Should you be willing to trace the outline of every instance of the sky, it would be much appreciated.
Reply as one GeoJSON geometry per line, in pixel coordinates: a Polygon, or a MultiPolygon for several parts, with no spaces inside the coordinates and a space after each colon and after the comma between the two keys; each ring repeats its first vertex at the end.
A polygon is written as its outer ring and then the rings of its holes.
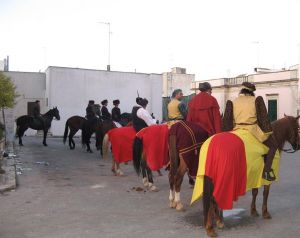
{"type": "Polygon", "coordinates": [[[172,67],[182,67],[187,69],[187,73],[196,74],[196,80],[203,80],[224,77],[232,77],[246,73],[252,73],[254,67],[277,68],[287,67],[300,63],[300,0],[294,0],[115,0],[0,0],[0,60],[10,55],[10,71],[27,71],[34,72],[43,71],[49,66],[77,67],[82,68],[105,70],[110,55],[111,71],[141,72],[146,73],[160,73],[170,71],[172,67]],[[111,31],[110,38],[108,25],[99,22],[109,22],[111,31]]]}

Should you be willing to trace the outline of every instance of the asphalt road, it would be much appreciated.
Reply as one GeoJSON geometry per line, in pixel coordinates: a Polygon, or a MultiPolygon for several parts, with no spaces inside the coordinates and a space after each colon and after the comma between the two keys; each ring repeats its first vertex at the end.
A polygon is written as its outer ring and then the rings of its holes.
{"type": "MultiPolygon", "coordinates": [[[[96,150],[93,154],[86,153],[79,145],[78,138],[76,150],[71,151],[62,142],[62,138],[48,138],[48,147],[42,146],[42,138],[34,137],[25,137],[23,141],[25,146],[15,148],[18,155],[18,188],[14,191],[0,195],[0,238],[7,238],[92,238],[96,237],[111,238],[136,238],[207,237],[202,225],[203,221],[201,202],[189,207],[192,191],[185,177],[181,198],[186,208],[186,212],[178,212],[168,207],[168,198],[169,192],[167,172],[163,170],[164,176],[160,177],[155,173],[155,183],[160,188],[160,192],[136,191],[136,187],[142,187],[141,180],[134,172],[132,163],[122,166],[126,176],[122,177],[113,176],[110,170],[111,166],[111,159],[103,161],[96,150]]],[[[300,165],[300,152],[293,154],[283,154],[281,162],[280,181],[272,186],[269,201],[269,210],[273,218],[269,220],[250,217],[251,192],[235,203],[235,214],[228,212],[225,221],[226,228],[222,231],[218,231],[219,237],[239,237],[243,238],[250,237],[300,237],[300,181],[299,177],[300,165]]],[[[262,192],[260,191],[258,201],[259,212],[262,200],[262,192]]]]}

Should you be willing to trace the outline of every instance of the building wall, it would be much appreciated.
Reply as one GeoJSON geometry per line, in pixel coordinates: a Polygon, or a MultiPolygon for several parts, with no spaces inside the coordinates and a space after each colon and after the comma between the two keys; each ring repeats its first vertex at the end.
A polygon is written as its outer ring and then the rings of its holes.
{"type": "Polygon", "coordinates": [[[162,116],[162,102],[161,98],[162,92],[162,75],[158,74],[148,74],[106,71],[93,70],[57,67],[49,67],[46,72],[47,78],[46,83],[47,87],[46,96],[46,100],[48,97],[48,109],[57,106],[60,112],[61,121],[54,121],[51,130],[54,135],[63,135],[64,128],[66,120],[70,117],[76,115],[84,116],[88,100],[95,100],[95,103],[99,103],[106,98],[109,102],[108,109],[112,110],[112,101],[119,98],[121,112],[131,112],[133,105],[135,105],[135,100],[138,91],[140,96],[148,99],[149,103],[147,108],[149,112],[154,114],[157,119],[161,120],[162,116]]]}
{"type": "MultiPolygon", "coordinates": [[[[5,75],[9,76],[16,87],[16,90],[19,95],[16,100],[16,104],[13,111],[13,116],[14,120],[20,116],[27,115],[27,103],[32,102],[36,100],[40,100],[41,109],[41,113],[46,113],[45,89],[46,91],[46,77],[45,73],[25,72],[15,72],[11,71],[9,72],[4,72],[5,75]]],[[[29,129],[25,133],[25,135],[32,135],[36,134],[36,131],[29,129]]],[[[14,128],[15,130],[15,125],[14,128]]]]}
{"type": "Polygon", "coordinates": [[[195,79],[195,75],[193,74],[187,74],[185,73],[185,69],[177,67],[173,68],[172,67],[172,72],[169,72],[163,73],[163,97],[170,97],[175,89],[182,89],[184,95],[187,96],[193,94],[194,92],[192,91],[190,86],[195,79]]]}
{"type": "MultiPolygon", "coordinates": [[[[253,82],[256,86],[255,96],[263,96],[266,106],[268,106],[268,100],[273,98],[277,99],[277,119],[282,118],[284,114],[288,115],[297,116],[299,113],[299,100],[300,102],[299,94],[300,90],[299,85],[299,79],[297,69],[291,69],[293,70],[288,70],[266,73],[254,74],[247,76],[242,76],[234,78],[225,78],[208,80],[206,81],[210,82],[213,88],[212,95],[217,99],[220,106],[221,112],[224,112],[227,99],[228,100],[234,100],[238,95],[241,88],[242,82],[246,81],[253,82]]],[[[198,93],[197,87],[198,89],[199,82],[194,82],[192,85],[192,89],[198,93]]]]}

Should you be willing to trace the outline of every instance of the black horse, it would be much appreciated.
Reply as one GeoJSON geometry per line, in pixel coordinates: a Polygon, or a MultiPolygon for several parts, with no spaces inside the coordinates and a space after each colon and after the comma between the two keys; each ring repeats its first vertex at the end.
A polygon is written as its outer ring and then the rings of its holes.
{"type": "Polygon", "coordinates": [[[83,126],[83,125],[87,120],[86,118],[79,116],[72,116],[66,121],[64,134],[63,141],[65,143],[67,139],[67,136],[69,139],[69,146],[72,151],[75,147],[75,143],[73,139],[74,135],[79,131],[77,130],[82,130],[83,126]],[[70,133],[69,133],[69,129],[70,129],[70,133]]]}
{"type": "Polygon", "coordinates": [[[25,115],[22,116],[17,118],[16,121],[17,128],[16,131],[16,137],[19,137],[19,145],[23,147],[22,138],[23,136],[25,131],[29,128],[36,130],[43,130],[44,134],[43,141],[43,145],[47,147],[46,138],[47,134],[52,122],[53,118],[56,118],[57,120],[61,120],[60,119],[59,111],[56,106],[55,108],[51,109],[46,113],[41,116],[42,120],[37,119],[31,116],[25,115]]]}
{"type": "MultiPolygon", "coordinates": [[[[97,134],[96,135],[96,146],[98,151],[99,149],[102,156],[103,154],[102,147],[103,139],[106,133],[110,130],[117,127],[115,123],[111,120],[101,120],[99,119],[95,120],[85,120],[82,126],[82,145],[87,147],[87,152],[93,153],[90,147],[90,139],[93,133],[97,134]]],[[[129,124],[132,120],[132,118],[131,113],[126,113],[126,112],[121,114],[121,120],[120,122],[121,126],[125,126],[129,124]]]]}

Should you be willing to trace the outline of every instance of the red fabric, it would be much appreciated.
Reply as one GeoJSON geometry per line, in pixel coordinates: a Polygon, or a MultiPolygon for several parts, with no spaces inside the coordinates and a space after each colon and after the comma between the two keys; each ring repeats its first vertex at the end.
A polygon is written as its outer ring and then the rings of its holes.
{"type": "Polygon", "coordinates": [[[211,178],[214,186],[214,190],[213,195],[217,203],[221,209],[232,209],[233,205],[233,201],[237,201],[238,197],[244,195],[246,192],[247,172],[246,157],[244,145],[242,140],[237,136],[232,133],[226,132],[215,135],[212,139],[209,145],[207,154],[205,170],[205,175],[211,178]]]}
{"type": "Polygon", "coordinates": [[[121,163],[126,162],[132,160],[133,156],[133,144],[136,133],[136,132],[132,126],[128,126],[126,127],[117,128],[111,129],[108,133],[109,139],[112,145],[112,152],[114,159],[117,163],[121,163]]]}
{"type": "Polygon", "coordinates": [[[189,108],[187,117],[187,121],[193,122],[197,124],[207,131],[209,135],[213,135],[217,133],[221,132],[221,117],[217,100],[212,96],[209,94],[205,92],[201,92],[190,100],[189,104],[189,108]]]}
{"type": "Polygon", "coordinates": [[[200,148],[202,144],[208,137],[208,133],[198,125],[194,123],[181,121],[182,122],[178,122],[171,127],[169,133],[171,135],[176,135],[176,145],[177,151],[186,163],[188,170],[189,176],[195,177],[197,173],[198,166],[199,160],[199,156],[200,148]],[[188,131],[186,127],[188,127],[188,131]],[[192,131],[192,136],[191,134],[192,131]]]}
{"type": "Polygon", "coordinates": [[[141,139],[143,140],[143,148],[144,154],[146,157],[147,164],[150,169],[154,171],[161,169],[163,166],[167,165],[168,161],[169,161],[168,152],[168,136],[169,134],[167,125],[153,125],[148,127],[147,127],[138,132],[136,136],[141,139]]]}

